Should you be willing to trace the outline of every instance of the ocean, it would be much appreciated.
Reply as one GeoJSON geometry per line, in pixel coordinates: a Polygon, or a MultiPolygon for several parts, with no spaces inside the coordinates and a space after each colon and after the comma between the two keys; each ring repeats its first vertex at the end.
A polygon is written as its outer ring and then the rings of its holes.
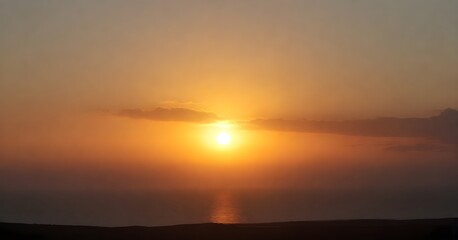
{"type": "Polygon", "coordinates": [[[406,191],[383,189],[371,190],[365,189],[337,190],[239,190],[219,189],[221,190],[149,190],[97,191],[93,190],[83,191],[1,191],[0,200],[0,222],[9,222],[77,225],[118,226],[157,226],[208,222],[223,223],[247,223],[341,219],[399,219],[458,217],[458,191],[432,190],[419,189],[406,191]]]}

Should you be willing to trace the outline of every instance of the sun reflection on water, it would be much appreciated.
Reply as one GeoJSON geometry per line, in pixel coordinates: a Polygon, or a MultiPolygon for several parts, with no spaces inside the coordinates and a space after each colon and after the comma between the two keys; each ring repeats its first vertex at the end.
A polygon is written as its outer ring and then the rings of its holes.
{"type": "Polygon", "coordinates": [[[221,192],[217,193],[213,204],[211,213],[210,217],[210,221],[214,223],[240,223],[241,219],[237,205],[236,200],[232,194],[228,192],[221,192]]]}

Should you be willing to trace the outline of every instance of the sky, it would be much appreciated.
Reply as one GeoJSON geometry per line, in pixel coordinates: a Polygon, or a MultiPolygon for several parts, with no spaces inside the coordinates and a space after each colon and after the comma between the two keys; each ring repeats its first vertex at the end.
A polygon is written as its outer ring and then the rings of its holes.
{"type": "Polygon", "coordinates": [[[210,188],[223,186],[246,187],[388,187],[449,186],[458,176],[457,150],[458,132],[456,127],[458,102],[458,2],[453,0],[349,1],[272,1],[268,0],[230,1],[128,1],[106,0],[94,1],[44,0],[40,1],[0,0],[0,168],[2,188],[170,188],[210,188]],[[215,144],[214,137],[221,130],[230,131],[233,139],[230,146],[222,147],[215,144]]]}

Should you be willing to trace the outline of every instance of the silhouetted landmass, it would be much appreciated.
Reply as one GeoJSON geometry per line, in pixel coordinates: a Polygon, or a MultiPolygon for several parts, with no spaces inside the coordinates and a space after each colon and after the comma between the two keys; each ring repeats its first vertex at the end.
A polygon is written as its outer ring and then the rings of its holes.
{"type": "Polygon", "coordinates": [[[140,239],[196,239],[241,240],[248,239],[252,240],[261,239],[271,240],[276,239],[311,239],[315,240],[346,239],[357,240],[361,239],[379,240],[383,239],[396,240],[423,239],[435,239],[448,240],[457,239],[457,227],[458,219],[426,219],[422,220],[353,220],[292,222],[257,224],[196,224],[156,227],[102,227],[27,224],[9,223],[0,223],[0,239],[65,239],[69,240],[78,239],[90,240],[95,239],[127,239],[131,240],[140,239]]]}
{"type": "Polygon", "coordinates": [[[399,118],[389,117],[372,119],[337,121],[316,121],[301,119],[296,120],[274,119],[261,119],[253,120],[248,123],[251,128],[282,131],[310,132],[313,133],[326,133],[359,136],[384,137],[413,137],[437,139],[443,143],[458,144],[458,111],[454,109],[448,108],[441,112],[439,115],[427,118],[399,118]]]}

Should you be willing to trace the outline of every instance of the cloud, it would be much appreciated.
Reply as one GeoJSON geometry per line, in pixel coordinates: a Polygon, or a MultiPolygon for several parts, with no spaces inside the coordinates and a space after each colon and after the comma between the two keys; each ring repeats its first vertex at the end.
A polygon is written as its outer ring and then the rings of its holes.
{"type": "Polygon", "coordinates": [[[445,151],[447,150],[445,146],[440,145],[436,144],[418,143],[417,144],[405,145],[395,145],[387,147],[384,150],[396,152],[440,152],[445,151]]]}
{"type": "Polygon", "coordinates": [[[458,111],[453,109],[446,109],[436,116],[425,118],[383,118],[359,120],[341,121],[314,121],[301,119],[297,120],[271,119],[258,119],[247,122],[248,127],[254,129],[261,129],[283,131],[308,132],[319,133],[325,133],[360,136],[383,137],[407,137],[430,138],[439,140],[444,143],[458,144],[458,111]]]}
{"type": "Polygon", "coordinates": [[[117,113],[117,115],[133,118],[140,119],[146,119],[156,121],[178,121],[185,122],[206,123],[213,122],[219,120],[219,118],[216,114],[209,112],[201,111],[185,108],[168,108],[158,107],[152,110],[132,109],[124,109],[117,113]]]}

